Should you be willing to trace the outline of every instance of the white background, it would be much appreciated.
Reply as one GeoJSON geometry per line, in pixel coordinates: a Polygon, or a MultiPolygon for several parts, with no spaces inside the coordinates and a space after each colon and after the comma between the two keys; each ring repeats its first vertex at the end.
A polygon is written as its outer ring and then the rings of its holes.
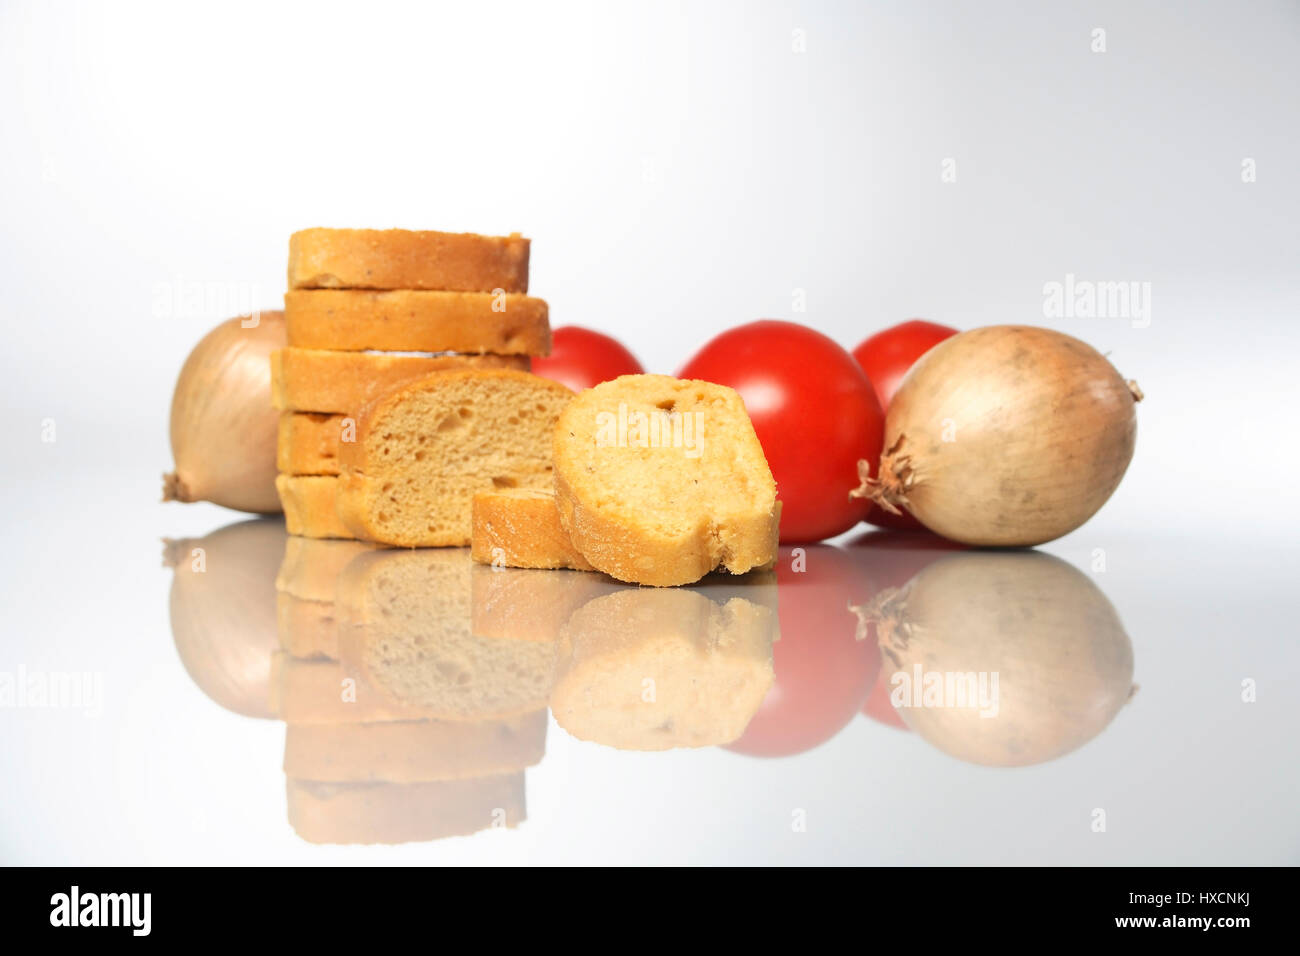
{"type": "MultiPolygon", "coordinates": [[[[277,800],[273,738],[229,740],[230,717],[188,691],[166,640],[166,575],[156,569],[156,538],[205,533],[236,517],[208,506],[157,505],[171,389],[186,352],[209,327],[243,306],[276,307],[283,290],[288,234],[306,226],[406,227],[530,235],[533,292],[551,302],[553,323],[595,326],[622,338],[651,370],[672,371],[716,331],[763,316],[803,320],[851,347],[871,332],[916,315],[964,328],[1006,322],[1052,325],[1089,341],[1144,387],[1136,457],[1124,484],[1097,518],[1060,547],[1082,560],[1098,545],[1122,558],[1110,594],[1128,621],[1185,622],[1163,633],[1165,659],[1179,661],[1178,641],[1205,666],[1254,640],[1248,666],[1261,674],[1293,667],[1294,618],[1285,562],[1297,532],[1296,358],[1300,327],[1300,6],[1294,3],[647,3],[45,4],[0,4],[0,396],[10,425],[3,451],[5,665],[112,668],[119,656],[134,653],[131,687],[158,689],[156,705],[178,715],[161,734],[192,734],[236,764],[243,747],[263,747],[265,801],[277,800]],[[1153,308],[1149,328],[1125,319],[1045,320],[1042,287],[1070,273],[1084,280],[1150,282],[1153,308]],[[58,442],[41,443],[42,421],[56,420],[58,442]],[[1144,588],[1121,568],[1146,561],[1144,588]],[[807,313],[792,312],[794,289],[806,290],[807,313]],[[1257,182],[1242,182],[1244,158],[1256,161],[1257,182]],[[956,161],[956,182],[940,179],[944,159],[956,161]],[[1106,52],[1092,52],[1095,28],[1105,29],[1106,52]]],[[[1133,860],[1296,858],[1294,825],[1270,855],[1225,837],[1213,846],[1153,838],[1133,860]]],[[[8,767],[15,814],[44,805],[50,793],[12,781],[35,775],[44,751],[31,738],[8,767]]],[[[25,860],[50,855],[49,838],[10,819],[0,847],[25,860]]],[[[122,786],[141,833],[111,836],[114,859],[148,839],[166,857],[167,835],[145,835],[151,813],[122,786]]],[[[156,727],[159,717],[138,697],[117,731],[156,727]]],[[[136,765],[112,746],[98,750],[108,774],[136,765]]],[[[550,774],[576,761],[553,731],[550,774]]],[[[987,832],[956,855],[989,860],[987,832]]],[[[218,828],[201,855],[225,853],[218,828]]],[[[258,824],[284,839],[282,816],[258,824]]],[[[892,794],[900,807],[918,806],[910,790],[892,794]]]]}

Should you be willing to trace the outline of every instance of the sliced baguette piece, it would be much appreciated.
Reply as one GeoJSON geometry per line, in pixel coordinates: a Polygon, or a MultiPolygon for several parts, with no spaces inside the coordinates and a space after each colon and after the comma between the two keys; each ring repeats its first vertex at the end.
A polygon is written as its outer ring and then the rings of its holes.
{"type": "Polygon", "coordinates": [[[475,562],[509,568],[595,570],[573,546],[568,535],[561,527],[553,490],[509,488],[475,494],[472,504],[472,555],[475,562]]]}
{"type": "Polygon", "coordinates": [[[483,637],[472,632],[471,575],[476,566],[465,549],[420,550],[378,550],[356,558],[339,578],[337,607],[339,617],[340,661],[345,672],[355,675],[359,685],[373,688],[394,707],[415,710],[435,719],[466,721],[507,718],[545,708],[555,667],[555,641],[483,637]]]}
{"type": "Polygon", "coordinates": [[[505,487],[546,488],[552,484],[551,435],[556,419],[573,394],[561,384],[523,372],[507,370],[461,370],[437,373],[399,386],[365,408],[358,417],[356,441],[340,445],[338,517],[355,537],[383,544],[412,547],[469,546],[472,536],[472,499],[477,492],[505,487]]]}
{"type": "Polygon", "coordinates": [[[340,414],[284,411],[279,416],[277,447],[277,471],[292,475],[337,475],[339,470],[338,457],[339,444],[344,437],[355,437],[355,418],[340,414]]]}
{"type": "Polygon", "coordinates": [[[528,356],[447,354],[443,355],[408,354],[385,352],[356,352],[287,348],[272,352],[272,405],[279,410],[356,415],[364,405],[397,385],[441,370],[465,368],[529,370],[530,362],[528,356]]]}
{"type": "Polygon", "coordinates": [[[525,773],[519,772],[457,780],[407,784],[383,783],[326,783],[286,778],[288,822],[298,836],[309,843],[356,845],[422,842],[467,835],[496,826],[515,827],[525,819],[525,773]]]}
{"type": "Polygon", "coordinates": [[[420,721],[342,725],[287,725],[283,769],[289,777],[326,782],[376,782],[414,783],[467,778],[520,771],[541,761],[545,751],[547,711],[543,710],[499,721],[464,722],[420,721]]]}
{"type": "Polygon", "coordinates": [[[282,504],[287,529],[290,535],[299,535],[311,538],[354,538],[353,534],[340,520],[337,513],[338,478],[334,476],[294,476],[281,474],[276,477],[276,486],[282,504]]]}
{"type": "Polygon", "coordinates": [[[547,303],[539,298],[517,295],[465,292],[402,290],[386,291],[348,290],[293,290],[285,295],[285,317],[288,346],[355,351],[376,350],[545,355],[550,351],[551,340],[547,303]]]}
{"type": "Polygon", "coordinates": [[[772,608],[738,597],[719,605],[691,587],[671,590],[627,588],[595,599],[574,613],[562,630],[560,662],[550,704],[557,723],[574,737],[621,749],[650,750],[721,745],[739,739],[773,684],[772,645],[778,634],[777,614],[772,608]]]}
{"type": "Polygon", "coordinates": [[[716,568],[738,574],[770,565],[776,557],[779,519],[774,480],[740,396],[732,389],[706,382],[681,380],[661,375],[626,375],[582,392],[563,412],[554,432],[555,490],[561,523],[576,548],[595,568],[623,581],[658,586],[690,584],[716,568]]]}
{"type": "Polygon", "coordinates": [[[288,284],[290,289],[402,289],[492,292],[498,288],[507,293],[527,293],[530,241],[517,234],[500,237],[430,231],[312,228],[292,233],[289,245],[288,284]]]}

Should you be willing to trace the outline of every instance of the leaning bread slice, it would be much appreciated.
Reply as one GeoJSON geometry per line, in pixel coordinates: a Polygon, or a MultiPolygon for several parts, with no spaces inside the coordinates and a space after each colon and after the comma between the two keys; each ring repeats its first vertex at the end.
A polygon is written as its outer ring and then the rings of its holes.
{"type": "Polygon", "coordinates": [[[356,415],[363,405],[397,385],[437,371],[462,368],[503,368],[527,371],[531,365],[528,357],[515,355],[408,354],[387,352],[354,352],[293,348],[272,352],[272,405],[280,410],[356,415]]]}
{"type": "Polygon", "coordinates": [[[549,353],[551,341],[547,302],[541,299],[522,295],[410,290],[378,291],[356,290],[299,290],[285,294],[285,320],[288,345],[296,347],[344,350],[379,350],[542,355],[549,353]]]}
{"type": "Polygon", "coordinates": [[[276,486],[282,505],[289,534],[317,538],[354,538],[352,532],[340,521],[336,509],[339,478],[332,476],[294,476],[281,474],[276,477],[276,486]]]}
{"type": "Polygon", "coordinates": [[[593,567],[574,547],[560,524],[553,490],[512,488],[480,493],[474,496],[472,507],[472,555],[475,561],[497,567],[540,569],[567,569],[591,571],[593,567]]]}
{"type": "Polygon", "coordinates": [[[775,610],[739,597],[718,605],[693,588],[669,590],[623,588],[619,592],[596,598],[575,612],[562,630],[560,662],[550,704],[557,723],[574,737],[621,749],[650,750],[721,745],[739,739],[773,684],[772,646],[778,634],[775,610]]]}
{"type": "Polygon", "coordinates": [[[289,289],[407,289],[527,293],[530,241],[517,234],[500,237],[430,231],[309,228],[290,235],[288,278],[289,289]]]}
{"type": "Polygon", "coordinates": [[[468,546],[471,541],[473,495],[496,488],[548,488],[552,483],[551,436],[555,421],[573,394],[562,385],[524,372],[504,370],[467,370],[437,373],[397,387],[358,415],[356,442],[341,444],[338,513],[345,526],[358,538],[396,546],[468,546]]]}
{"type": "Polygon", "coordinates": [[[564,410],[554,432],[554,459],[556,496],[561,522],[576,547],[595,568],[623,581],[660,586],[692,583],[717,567],[737,574],[770,564],[776,557],[779,518],[774,480],[740,396],[734,390],[708,382],[680,380],[660,375],[627,375],[584,391],[564,410]]]}

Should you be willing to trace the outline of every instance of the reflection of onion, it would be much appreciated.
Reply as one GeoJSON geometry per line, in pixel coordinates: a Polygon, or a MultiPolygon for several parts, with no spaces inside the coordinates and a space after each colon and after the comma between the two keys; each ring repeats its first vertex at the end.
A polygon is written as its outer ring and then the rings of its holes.
{"type": "Polygon", "coordinates": [[[187,672],[204,693],[226,709],[249,716],[270,718],[269,682],[272,653],[278,645],[275,580],[284,551],[286,536],[283,523],[277,519],[253,519],[229,525],[203,538],[165,541],[164,564],[175,570],[170,597],[171,626],[176,647],[187,672]],[[202,549],[203,572],[196,571],[194,549],[202,549]]]}
{"type": "MultiPolygon", "coordinates": [[[[883,596],[873,610],[890,680],[901,671],[912,677],[916,671],[946,675],[972,672],[998,675],[997,716],[982,717],[978,707],[899,706],[899,713],[911,728],[936,747],[961,760],[992,766],[1018,766],[1045,762],[1078,748],[1105,728],[1132,693],[1132,646],[1112,605],[1088,577],[1059,559],[1031,551],[1003,553],[961,553],[929,566],[898,591],[883,596]]],[[[896,702],[902,692],[895,683],[890,689],[896,702]]]]}

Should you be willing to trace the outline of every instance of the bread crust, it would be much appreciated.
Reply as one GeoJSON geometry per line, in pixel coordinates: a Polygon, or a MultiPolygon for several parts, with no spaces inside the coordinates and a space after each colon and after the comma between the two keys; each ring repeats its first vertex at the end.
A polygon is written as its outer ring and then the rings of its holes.
{"type": "Polygon", "coordinates": [[[401,289],[491,292],[499,288],[507,293],[527,293],[530,241],[516,233],[503,237],[430,231],[312,228],[292,233],[289,244],[288,281],[289,289],[401,289]]]}
{"type": "Polygon", "coordinates": [[[541,299],[522,295],[405,290],[382,291],[360,290],[293,290],[285,295],[285,317],[288,346],[352,351],[379,350],[536,355],[549,355],[551,341],[547,302],[541,299]]]}
{"type": "Polygon", "coordinates": [[[375,429],[388,413],[417,391],[443,388],[455,382],[468,380],[487,385],[510,381],[522,382],[571,397],[573,393],[563,385],[525,372],[511,369],[478,368],[449,370],[407,382],[384,393],[363,407],[357,418],[356,441],[341,443],[339,455],[340,470],[336,508],[341,524],[356,538],[399,547],[462,547],[471,545],[471,524],[467,521],[463,530],[449,528],[422,534],[418,539],[382,530],[372,522],[370,507],[383,485],[370,474],[373,464],[370,455],[375,429]]]}
{"type": "Polygon", "coordinates": [[[438,371],[469,368],[482,369],[501,368],[526,372],[531,365],[528,356],[484,355],[437,355],[431,356],[287,348],[272,352],[272,399],[274,407],[280,410],[356,415],[360,408],[393,387],[438,371]]]}
{"type": "Polygon", "coordinates": [[[634,388],[673,392],[685,386],[687,391],[705,391],[718,397],[731,431],[719,434],[716,428],[710,440],[715,448],[719,442],[748,443],[762,460],[761,447],[739,397],[733,390],[710,383],[685,381],[657,375],[624,376],[584,391],[563,411],[555,429],[554,464],[556,499],[560,521],[575,547],[593,567],[621,581],[656,586],[691,584],[717,568],[737,574],[770,566],[777,554],[780,508],[775,498],[775,484],[763,459],[764,473],[750,476],[770,497],[770,504],[756,510],[734,509],[724,517],[683,505],[681,517],[688,530],[675,536],[656,533],[633,510],[609,504],[612,477],[591,472],[584,455],[597,440],[592,434],[599,409],[634,388]]]}
{"type": "Polygon", "coordinates": [[[288,533],[313,538],[354,538],[353,534],[339,518],[337,510],[338,478],[331,476],[297,476],[281,474],[276,477],[276,488],[282,504],[288,533]]]}
{"type": "Polygon", "coordinates": [[[472,505],[472,558],[479,563],[513,568],[595,570],[575,547],[561,525],[553,492],[529,489],[510,489],[502,491],[486,492],[475,495],[472,505]]]}

